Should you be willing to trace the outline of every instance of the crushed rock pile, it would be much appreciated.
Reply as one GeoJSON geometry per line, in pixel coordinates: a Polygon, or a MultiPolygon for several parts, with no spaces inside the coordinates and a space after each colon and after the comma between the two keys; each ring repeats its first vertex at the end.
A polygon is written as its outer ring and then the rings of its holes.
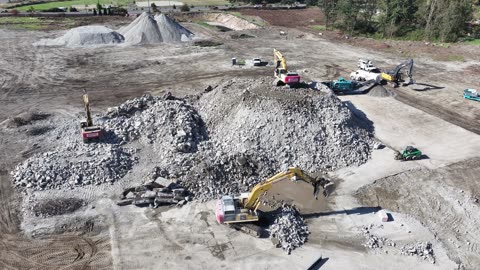
{"type": "Polygon", "coordinates": [[[35,46],[60,46],[73,47],[116,44],[123,43],[125,39],[121,34],[113,30],[103,26],[94,25],[92,26],[83,26],[74,28],[69,30],[62,36],[55,39],[43,39],[38,42],[34,43],[35,46]]]}
{"type": "Polygon", "coordinates": [[[367,95],[377,97],[388,97],[393,96],[393,92],[392,92],[388,90],[384,87],[380,85],[376,85],[378,86],[375,86],[371,89],[369,91],[367,95]]]}
{"type": "Polygon", "coordinates": [[[364,246],[371,249],[382,249],[386,247],[396,248],[400,250],[400,255],[413,256],[418,256],[422,258],[429,261],[430,263],[435,264],[435,258],[433,248],[431,242],[418,242],[414,244],[407,244],[400,247],[392,240],[382,237],[376,235],[372,233],[373,223],[368,226],[364,226],[360,229],[366,238],[366,242],[364,246]]]}
{"type": "Polygon", "coordinates": [[[188,30],[184,27],[164,14],[159,15],[155,16],[155,20],[156,20],[162,37],[164,42],[169,43],[173,43],[182,41],[186,41],[190,40],[193,35],[193,33],[188,30]]]}
{"type": "Polygon", "coordinates": [[[33,44],[35,46],[63,46],[70,47],[93,46],[120,44],[128,44],[132,45],[141,44],[175,43],[183,41],[190,41],[194,34],[164,14],[158,15],[155,17],[144,12],[128,25],[123,27],[116,31],[103,26],[96,26],[98,25],[77,27],[69,30],[62,36],[55,39],[43,39],[33,44]]]}
{"type": "Polygon", "coordinates": [[[307,171],[317,171],[321,169],[330,168],[334,169],[342,166],[359,165],[367,161],[370,151],[370,146],[372,142],[371,127],[368,123],[358,118],[333,94],[325,94],[307,90],[288,90],[269,86],[270,79],[257,81],[249,80],[228,82],[220,86],[216,90],[205,94],[199,101],[197,105],[212,137],[221,143],[221,147],[229,153],[241,153],[253,149],[259,153],[264,153],[269,159],[273,159],[280,169],[285,169],[293,165],[302,168],[307,171]]]}
{"type": "Polygon", "coordinates": [[[126,26],[121,28],[118,30],[125,38],[125,43],[136,44],[150,44],[161,43],[163,40],[158,26],[153,16],[145,12],[144,11],[141,15],[136,18],[133,22],[126,26]]]}
{"type": "Polygon", "coordinates": [[[132,150],[121,148],[115,145],[103,144],[85,144],[75,143],[65,148],[61,148],[54,151],[37,154],[29,158],[15,167],[11,174],[15,186],[29,188],[37,190],[72,188],[76,186],[95,185],[99,185],[103,183],[112,183],[126,175],[137,161],[132,150]]]}
{"type": "Polygon", "coordinates": [[[309,233],[308,227],[305,223],[304,219],[300,215],[296,209],[285,204],[281,209],[280,213],[276,215],[274,222],[269,226],[270,232],[270,237],[275,239],[279,241],[279,245],[289,254],[296,248],[304,244],[307,240],[309,233]]]}
{"type": "Polygon", "coordinates": [[[124,143],[138,139],[148,144],[156,142],[155,146],[160,145],[163,152],[170,148],[171,151],[186,152],[193,152],[197,150],[197,145],[199,142],[207,139],[206,130],[202,119],[195,109],[184,100],[175,98],[170,95],[163,97],[154,97],[150,95],[141,96],[143,97],[128,101],[117,107],[109,109],[106,115],[107,119],[104,124],[105,128],[113,132],[117,138],[117,142],[124,143]]]}
{"type": "Polygon", "coordinates": [[[137,162],[138,155],[146,156],[151,162],[143,171],[149,172],[150,181],[161,177],[177,181],[198,200],[203,201],[216,198],[223,194],[236,194],[247,191],[260,182],[278,172],[296,165],[309,172],[315,172],[364,163],[369,158],[372,142],[372,128],[358,118],[334,95],[310,90],[295,90],[271,86],[269,77],[261,80],[239,79],[226,81],[209,92],[183,99],[174,97],[168,93],[162,97],[144,96],[127,101],[119,106],[108,110],[101,122],[106,133],[106,143],[84,145],[78,137],[78,131],[69,124],[70,134],[62,145],[68,146],[42,155],[36,155],[17,166],[11,175],[16,185],[37,189],[57,188],[116,181],[127,173],[137,162]],[[130,145],[140,149],[137,154],[129,150],[130,145]]]}

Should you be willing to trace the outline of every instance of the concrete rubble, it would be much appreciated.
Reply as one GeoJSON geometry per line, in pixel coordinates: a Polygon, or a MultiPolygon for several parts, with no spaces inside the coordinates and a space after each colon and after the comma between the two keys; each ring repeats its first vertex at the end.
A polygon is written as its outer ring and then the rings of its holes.
{"type": "Polygon", "coordinates": [[[307,240],[308,236],[310,233],[306,224],[304,220],[300,215],[296,209],[288,205],[284,205],[280,210],[280,213],[277,214],[273,223],[269,227],[270,233],[270,237],[276,240],[271,241],[274,242],[278,241],[278,244],[289,254],[296,248],[304,244],[307,240]]]}
{"type": "Polygon", "coordinates": [[[154,206],[155,208],[162,205],[167,205],[176,204],[181,206],[187,203],[191,199],[187,194],[186,190],[177,184],[172,183],[168,186],[162,185],[153,181],[148,181],[142,185],[125,189],[116,205],[123,206],[131,204],[138,206],[154,206]]]}
{"type": "Polygon", "coordinates": [[[376,235],[371,232],[374,225],[370,224],[369,226],[364,226],[360,229],[366,238],[366,242],[363,246],[370,249],[382,249],[386,247],[390,247],[394,248],[399,251],[400,255],[413,256],[418,256],[424,259],[429,261],[430,263],[435,264],[435,258],[432,245],[430,242],[419,242],[412,244],[406,244],[402,246],[387,238],[376,235]]]}
{"type": "Polygon", "coordinates": [[[36,155],[18,165],[12,173],[13,180],[17,186],[38,189],[60,188],[117,181],[137,164],[136,159],[146,155],[153,163],[143,169],[153,181],[160,177],[177,181],[190,192],[194,198],[203,201],[217,198],[223,194],[236,194],[250,190],[255,184],[291,166],[297,166],[309,172],[315,172],[362,164],[368,160],[373,144],[372,128],[368,122],[355,116],[335,95],[303,89],[289,89],[271,86],[271,77],[257,80],[247,79],[229,80],[205,93],[185,98],[177,98],[168,93],[157,97],[147,95],[127,101],[116,107],[108,109],[105,115],[96,121],[104,127],[105,135],[102,143],[83,144],[79,138],[77,127],[70,122],[64,126],[58,125],[56,130],[64,135],[62,145],[52,152],[36,155]],[[34,172],[42,172],[38,177],[34,172]]]}
{"type": "Polygon", "coordinates": [[[60,147],[53,151],[36,154],[17,165],[11,173],[11,177],[15,186],[29,188],[35,190],[60,189],[65,188],[73,188],[77,186],[98,185],[105,183],[112,183],[120,179],[128,173],[136,162],[136,158],[132,149],[124,148],[114,145],[104,144],[85,144],[78,142],[65,147],[60,147]]]}

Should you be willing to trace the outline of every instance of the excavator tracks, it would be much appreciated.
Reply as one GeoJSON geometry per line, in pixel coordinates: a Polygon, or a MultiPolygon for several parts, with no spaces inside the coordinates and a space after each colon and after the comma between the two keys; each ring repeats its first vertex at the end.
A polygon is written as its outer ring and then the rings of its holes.
{"type": "Polygon", "coordinates": [[[263,235],[264,230],[261,226],[251,223],[230,223],[229,226],[239,231],[241,231],[245,233],[254,237],[259,238],[263,235]]]}

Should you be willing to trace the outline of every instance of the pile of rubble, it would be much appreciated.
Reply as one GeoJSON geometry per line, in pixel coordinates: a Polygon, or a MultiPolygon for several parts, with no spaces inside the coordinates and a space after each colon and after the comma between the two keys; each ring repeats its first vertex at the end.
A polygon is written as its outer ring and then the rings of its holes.
{"type": "Polygon", "coordinates": [[[183,205],[188,201],[192,199],[187,194],[186,190],[177,184],[172,183],[168,186],[162,185],[154,181],[148,181],[142,185],[125,189],[116,205],[122,206],[132,204],[138,206],[154,206],[155,208],[162,205],[168,205],[172,204],[183,205]]]}
{"type": "Polygon", "coordinates": [[[310,172],[324,171],[367,162],[373,144],[372,128],[368,122],[358,118],[333,94],[301,89],[288,89],[271,86],[271,77],[258,80],[248,79],[230,80],[202,94],[185,98],[177,98],[168,93],[160,97],[148,95],[133,99],[108,110],[99,122],[106,132],[102,143],[85,145],[79,139],[75,123],[57,125],[56,129],[62,136],[57,144],[66,146],[59,147],[53,152],[35,156],[18,165],[12,173],[15,185],[38,189],[69,187],[115,181],[124,176],[136,162],[137,155],[147,156],[154,162],[141,170],[150,172],[151,181],[159,177],[177,180],[198,199],[202,201],[217,198],[223,194],[236,194],[250,190],[254,185],[280,171],[296,166],[310,172]],[[135,147],[139,152],[134,154],[128,147],[135,147]]]}
{"type": "Polygon", "coordinates": [[[162,151],[171,150],[175,150],[179,152],[195,152],[199,142],[207,139],[207,133],[202,119],[195,109],[184,100],[175,98],[168,94],[163,97],[154,97],[150,95],[145,95],[140,98],[128,101],[117,107],[109,109],[106,115],[107,119],[104,124],[106,130],[114,132],[117,143],[126,143],[138,139],[148,144],[153,144],[161,147],[162,151]]]}
{"type": "Polygon", "coordinates": [[[15,167],[11,174],[12,179],[16,187],[24,187],[39,190],[67,188],[74,188],[75,186],[96,185],[104,183],[112,183],[121,178],[130,171],[137,160],[133,154],[133,150],[119,147],[115,145],[101,144],[94,144],[84,145],[79,143],[75,143],[65,148],[60,148],[54,151],[36,154],[15,167]]]}
{"type": "Polygon", "coordinates": [[[425,260],[427,260],[433,264],[435,264],[435,259],[433,250],[432,245],[430,242],[417,242],[419,243],[406,245],[401,248],[401,253],[402,255],[413,256],[419,256],[423,258],[425,260]]]}
{"type": "MultiPolygon", "coordinates": [[[[431,242],[419,242],[414,244],[409,244],[399,247],[401,255],[414,256],[419,256],[433,264],[435,263],[435,259],[433,250],[431,242]]],[[[366,238],[367,239],[364,246],[371,249],[381,249],[388,246],[391,247],[396,248],[397,244],[393,241],[389,239],[372,234],[371,232],[374,225],[370,224],[369,226],[363,226],[361,230],[366,238]]]]}
{"type": "Polygon", "coordinates": [[[290,206],[284,205],[281,209],[280,213],[276,215],[274,222],[269,226],[270,233],[270,237],[277,240],[272,240],[272,242],[278,241],[278,244],[289,254],[296,248],[304,244],[307,240],[309,233],[308,227],[305,223],[304,219],[300,215],[297,210],[290,206]]]}

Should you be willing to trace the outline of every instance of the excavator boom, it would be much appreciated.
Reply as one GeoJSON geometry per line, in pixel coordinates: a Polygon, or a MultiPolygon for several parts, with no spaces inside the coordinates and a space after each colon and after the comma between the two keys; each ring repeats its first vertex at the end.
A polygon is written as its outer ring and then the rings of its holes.
{"type": "Polygon", "coordinates": [[[406,84],[410,84],[414,83],[413,78],[413,69],[414,63],[413,59],[409,59],[395,67],[395,69],[386,72],[381,74],[382,79],[387,80],[385,81],[390,82],[396,83],[398,84],[401,79],[400,75],[403,68],[408,67],[407,74],[408,78],[409,76],[409,80],[406,84]]]}
{"type": "Polygon", "coordinates": [[[85,89],[83,91],[84,93],[82,97],[86,114],[86,119],[80,123],[81,129],[82,140],[86,143],[92,140],[94,140],[99,141],[101,138],[103,133],[100,127],[96,126],[93,125],[93,121],[91,116],[90,105],[89,101],[88,94],[85,89]]]}
{"type": "Polygon", "coordinates": [[[85,89],[84,88],[83,101],[86,114],[86,126],[88,127],[93,126],[93,123],[90,110],[89,101],[88,95],[85,89]]]}
{"type": "Polygon", "coordinates": [[[216,211],[216,215],[218,223],[225,223],[229,224],[238,223],[254,222],[259,220],[257,209],[261,202],[260,197],[273,187],[273,185],[285,180],[290,180],[294,182],[303,181],[310,184],[314,187],[313,195],[317,198],[319,192],[323,189],[323,194],[326,198],[329,195],[331,187],[333,187],[333,183],[325,178],[315,179],[306,174],[298,168],[293,167],[286,170],[288,171],[281,172],[266,180],[258,184],[247,194],[243,194],[238,198],[234,198],[231,196],[224,196],[217,202],[216,211]]]}

